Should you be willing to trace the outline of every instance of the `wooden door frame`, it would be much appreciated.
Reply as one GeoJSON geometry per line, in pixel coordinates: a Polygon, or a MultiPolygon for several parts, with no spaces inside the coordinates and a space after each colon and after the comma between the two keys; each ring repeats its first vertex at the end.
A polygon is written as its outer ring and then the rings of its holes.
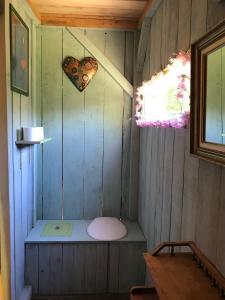
{"type": "Polygon", "coordinates": [[[6,63],[6,20],[5,9],[8,2],[4,0],[0,0],[0,66],[0,180],[1,178],[0,187],[0,218],[1,240],[1,262],[2,280],[3,286],[4,300],[11,300],[11,290],[10,253],[10,221],[9,198],[9,178],[8,141],[8,137],[7,98],[7,86],[6,63]]]}

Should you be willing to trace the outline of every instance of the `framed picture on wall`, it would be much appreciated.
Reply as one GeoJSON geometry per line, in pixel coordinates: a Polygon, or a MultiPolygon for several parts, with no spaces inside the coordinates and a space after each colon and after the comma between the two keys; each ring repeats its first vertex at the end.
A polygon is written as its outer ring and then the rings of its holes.
{"type": "Polygon", "coordinates": [[[10,5],[10,52],[11,56],[10,60],[11,66],[11,89],[14,91],[27,96],[29,95],[29,29],[25,23],[16,11],[12,5],[10,5]]]}

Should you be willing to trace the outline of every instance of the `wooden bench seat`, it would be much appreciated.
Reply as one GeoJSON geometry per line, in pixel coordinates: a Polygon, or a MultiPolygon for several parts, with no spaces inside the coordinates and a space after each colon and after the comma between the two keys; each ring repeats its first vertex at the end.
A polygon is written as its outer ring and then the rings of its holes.
{"type": "Polygon", "coordinates": [[[164,243],[155,249],[152,254],[148,253],[144,253],[145,262],[150,273],[160,300],[219,300],[223,297],[225,297],[225,279],[222,275],[193,242],[170,242],[168,243],[164,243]],[[179,250],[182,248],[179,248],[175,253],[175,247],[189,247],[189,252],[179,250]],[[169,247],[171,253],[166,252],[160,253],[165,247],[169,247]]]}

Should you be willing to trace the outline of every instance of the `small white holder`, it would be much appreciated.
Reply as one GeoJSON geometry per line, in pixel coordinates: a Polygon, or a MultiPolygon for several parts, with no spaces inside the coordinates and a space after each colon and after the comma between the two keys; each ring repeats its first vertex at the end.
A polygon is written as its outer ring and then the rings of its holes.
{"type": "Polygon", "coordinates": [[[28,128],[23,128],[23,140],[26,141],[30,142],[39,141],[44,139],[44,131],[43,127],[26,127],[28,128]]]}

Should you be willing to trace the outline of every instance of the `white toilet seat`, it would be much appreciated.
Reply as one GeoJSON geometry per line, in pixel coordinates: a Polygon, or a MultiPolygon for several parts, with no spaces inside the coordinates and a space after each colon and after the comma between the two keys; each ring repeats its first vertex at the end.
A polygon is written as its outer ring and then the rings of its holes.
{"type": "Polygon", "coordinates": [[[112,217],[98,217],[93,220],[89,225],[87,229],[88,234],[92,237],[97,240],[107,241],[118,240],[122,238],[127,234],[127,230],[124,224],[121,222],[116,218],[112,217]]]}

